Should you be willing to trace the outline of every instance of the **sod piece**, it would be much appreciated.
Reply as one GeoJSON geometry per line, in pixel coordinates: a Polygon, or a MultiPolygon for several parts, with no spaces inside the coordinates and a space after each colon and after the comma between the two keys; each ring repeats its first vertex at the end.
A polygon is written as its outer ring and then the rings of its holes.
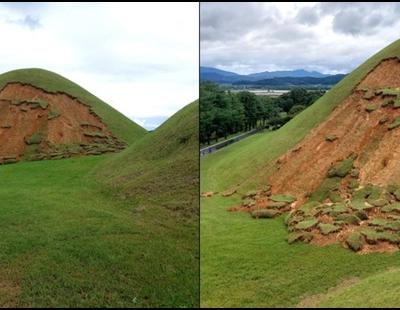
{"type": "Polygon", "coordinates": [[[359,225],[360,221],[361,221],[356,215],[350,214],[339,214],[336,218],[337,220],[342,221],[348,224],[355,225],[359,225]]]}
{"type": "Polygon", "coordinates": [[[325,138],[326,141],[331,142],[332,142],[338,139],[339,138],[335,135],[331,134],[332,135],[327,135],[325,138]]]}
{"type": "Polygon", "coordinates": [[[323,235],[327,235],[338,231],[341,229],[340,227],[332,224],[328,224],[320,223],[318,226],[320,230],[323,235]]]}
{"type": "Polygon", "coordinates": [[[295,228],[299,230],[306,230],[310,229],[314,227],[318,224],[318,220],[316,219],[310,219],[299,222],[295,226],[295,228]]]}
{"type": "Polygon", "coordinates": [[[285,194],[282,194],[278,195],[274,195],[270,197],[270,199],[276,202],[284,202],[291,203],[295,201],[296,201],[296,197],[289,195],[285,194]]]}
{"type": "Polygon", "coordinates": [[[311,233],[307,232],[292,232],[294,233],[290,233],[287,238],[288,243],[291,244],[298,241],[309,242],[313,239],[313,235],[311,233]]]}
{"type": "Polygon", "coordinates": [[[29,137],[25,138],[25,143],[29,145],[36,144],[40,144],[42,142],[43,138],[43,134],[38,132],[29,137]]]}
{"type": "Polygon", "coordinates": [[[368,104],[365,108],[366,111],[370,113],[371,112],[375,111],[378,107],[376,104],[368,104]]]}
{"type": "Polygon", "coordinates": [[[353,160],[352,158],[348,158],[333,165],[333,166],[328,172],[328,177],[339,177],[343,178],[344,177],[350,172],[353,167],[353,160]]]}
{"type": "Polygon", "coordinates": [[[362,235],[358,232],[351,232],[346,239],[346,243],[349,247],[351,249],[356,252],[362,249],[363,244],[362,235]]]}
{"type": "Polygon", "coordinates": [[[391,130],[397,128],[399,125],[400,127],[400,117],[397,117],[397,119],[396,117],[392,123],[388,125],[388,129],[391,130]]]}
{"type": "Polygon", "coordinates": [[[276,210],[266,209],[259,209],[251,212],[251,216],[254,218],[258,219],[259,218],[272,218],[280,214],[280,212],[276,210]]]}

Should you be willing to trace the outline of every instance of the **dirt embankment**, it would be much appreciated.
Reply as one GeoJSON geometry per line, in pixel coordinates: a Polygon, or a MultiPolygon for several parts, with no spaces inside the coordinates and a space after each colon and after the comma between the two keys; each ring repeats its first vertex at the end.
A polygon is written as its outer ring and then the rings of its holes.
{"type": "Polygon", "coordinates": [[[393,96],[383,95],[377,95],[367,99],[365,95],[366,89],[375,90],[381,88],[400,88],[400,63],[398,59],[389,59],[382,62],[366,76],[349,97],[332,112],[329,118],[314,129],[292,150],[278,159],[276,168],[269,179],[272,186],[272,193],[289,193],[297,197],[299,201],[303,200],[308,193],[313,193],[326,177],[328,169],[335,163],[342,160],[352,154],[359,155],[353,164],[360,169],[360,184],[372,183],[380,186],[400,179],[400,167],[398,163],[400,159],[400,130],[388,130],[388,125],[400,116],[400,109],[392,106],[380,107],[383,102],[393,96]],[[377,106],[374,111],[367,111],[369,106],[377,106]],[[329,136],[335,136],[334,141],[329,141],[329,136]]]}
{"type": "Polygon", "coordinates": [[[289,232],[288,243],[301,241],[322,245],[340,242],[346,247],[361,253],[398,251],[400,247],[400,164],[400,77],[400,59],[392,58],[383,61],[370,71],[345,100],[333,110],[328,119],[312,130],[299,144],[278,159],[267,188],[246,194],[240,206],[233,209],[249,211],[254,218],[272,218],[288,212],[285,221],[289,232]]]}
{"type": "Polygon", "coordinates": [[[25,159],[29,160],[56,159],[78,155],[102,154],[108,152],[114,152],[124,148],[125,144],[117,139],[91,108],[90,106],[81,102],[77,99],[62,93],[51,93],[30,85],[15,82],[7,84],[0,92],[0,163],[10,163],[25,159]]]}

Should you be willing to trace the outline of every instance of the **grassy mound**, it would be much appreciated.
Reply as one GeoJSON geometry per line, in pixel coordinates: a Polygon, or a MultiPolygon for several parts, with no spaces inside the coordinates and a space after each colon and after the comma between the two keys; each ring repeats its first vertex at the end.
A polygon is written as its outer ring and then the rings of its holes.
{"type": "Polygon", "coordinates": [[[122,195],[132,197],[138,200],[153,201],[168,207],[198,213],[197,203],[198,199],[198,102],[194,102],[179,111],[155,131],[147,135],[137,143],[104,163],[96,173],[100,182],[110,186],[122,195]]]}
{"type": "Polygon", "coordinates": [[[21,69],[7,72],[0,75],[0,88],[3,88],[7,83],[14,82],[18,82],[32,85],[43,89],[50,92],[60,92],[65,93],[77,98],[84,103],[89,104],[92,108],[102,119],[106,123],[110,129],[117,137],[130,144],[142,137],[147,131],[119,112],[114,109],[110,106],[75,83],[55,73],[41,69],[33,68],[31,69],[21,69]]]}
{"type": "Polygon", "coordinates": [[[202,171],[201,184],[202,191],[220,191],[230,187],[239,183],[245,188],[251,188],[263,183],[268,176],[268,167],[274,164],[274,160],[294,146],[314,127],[326,119],[335,107],[342,102],[369,71],[370,71],[384,59],[392,57],[400,57],[400,40],[393,43],[370,58],[347,76],[315,103],[299,114],[277,131],[265,133],[260,133],[225,148],[213,154],[207,155],[201,162],[202,171]]]}

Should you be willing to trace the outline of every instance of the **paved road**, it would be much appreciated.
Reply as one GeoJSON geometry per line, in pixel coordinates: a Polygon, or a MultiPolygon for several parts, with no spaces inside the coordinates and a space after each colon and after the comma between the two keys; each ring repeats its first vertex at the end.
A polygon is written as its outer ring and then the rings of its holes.
{"type": "Polygon", "coordinates": [[[200,156],[204,156],[208,154],[212,153],[224,147],[239,141],[262,130],[263,129],[254,129],[252,130],[232,138],[210,146],[200,149],[200,156]]]}

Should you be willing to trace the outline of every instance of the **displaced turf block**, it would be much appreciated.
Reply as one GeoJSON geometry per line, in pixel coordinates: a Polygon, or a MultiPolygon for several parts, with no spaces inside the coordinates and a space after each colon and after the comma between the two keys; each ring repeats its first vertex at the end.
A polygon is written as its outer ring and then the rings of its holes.
{"type": "Polygon", "coordinates": [[[296,201],[296,197],[289,195],[283,194],[279,194],[281,195],[274,195],[270,197],[271,200],[277,202],[282,202],[291,203],[295,201],[296,201]]]}
{"type": "Polygon", "coordinates": [[[322,202],[329,197],[330,192],[338,189],[341,181],[341,178],[337,177],[331,177],[325,179],[316,191],[314,191],[309,199],[309,201],[315,201],[322,202]]]}
{"type": "Polygon", "coordinates": [[[332,135],[327,135],[325,138],[326,141],[331,142],[332,142],[338,139],[339,138],[335,135],[331,134],[332,135]]]}
{"type": "Polygon", "coordinates": [[[286,208],[284,207],[288,206],[288,203],[286,202],[280,202],[270,201],[268,204],[268,208],[279,209],[286,208]]]}
{"type": "Polygon", "coordinates": [[[272,218],[280,214],[279,211],[275,210],[267,209],[259,209],[251,212],[251,216],[254,218],[272,218]]]}
{"type": "Polygon", "coordinates": [[[314,227],[318,224],[318,220],[316,219],[310,219],[299,222],[295,226],[295,228],[299,230],[306,230],[310,229],[314,227]]]}
{"type": "Polygon", "coordinates": [[[394,100],[392,99],[386,99],[381,105],[381,107],[387,107],[394,104],[394,100]]]}
{"type": "Polygon", "coordinates": [[[347,186],[350,189],[357,189],[359,186],[359,182],[357,180],[351,179],[353,180],[350,180],[347,186]]]}
{"type": "Polygon", "coordinates": [[[360,220],[365,221],[363,220],[368,220],[369,218],[368,214],[364,211],[363,210],[359,210],[355,212],[355,214],[360,220]]]}
{"type": "Polygon", "coordinates": [[[55,109],[51,109],[48,114],[48,120],[51,120],[56,118],[60,116],[61,115],[59,111],[55,109]]]}
{"type": "Polygon", "coordinates": [[[396,203],[392,204],[389,204],[385,206],[380,210],[385,213],[395,212],[399,212],[400,214],[400,203],[396,203]]]}
{"type": "Polygon", "coordinates": [[[348,159],[343,160],[334,164],[332,168],[328,170],[328,177],[340,177],[342,178],[346,176],[350,171],[353,167],[353,160],[352,158],[348,158],[348,159]]]}
{"type": "Polygon", "coordinates": [[[341,228],[338,226],[332,224],[328,224],[320,223],[318,226],[320,230],[323,235],[327,235],[331,233],[338,232],[341,228]]]}
{"type": "Polygon", "coordinates": [[[358,251],[361,250],[363,245],[362,236],[359,232],[351,232],[346,239],[346,243],[349,247],[351,249],[354,251],[358,251]]]}
{"type": "Polygon", "coordinates": [[[40,144],[42,142],[43,138],[43,134],[41,133],[36,133],[31,136],[26,138],[25,139],[25,143],[29,145],[34,144],[40,144]]]}
{"type": "Polygon", "coordinates": [[[375,111],[378,107],[377,105],[373,104],[368,104],[365,108],[366,111],[370,113],[371,112],[375,111]]]}
{"type": "Polygon", "coordinates": [[[388,125],[388,129],[391,130],[396,128],[400,126],[400,117],[397,117],[397,119],[396,117],[392,123],[388,125]]]}
{"type": "Polygon", "coordinates": [[[385,199],[379,198],[381,199],[368,199],[368,203],[369,203],[374,206],[377,207],[383,207],[389,203],[386,199],[385,199]]]}
{"type": "Polygon", "coordinates": [[[291,244],[298,241],[309,242],[313,239],[313,235],[311,233],[307,232],[294,232],[289,234],[287,240],[289,244],[291,244]]]}
{"type": "Polygon", "coordinates": [[[361,221],[356,215],[350,214],[339,214],[336,218],[337,220],[342,221],[348,224],[355,225],[359,225],[360,221],[361,221]]]}

